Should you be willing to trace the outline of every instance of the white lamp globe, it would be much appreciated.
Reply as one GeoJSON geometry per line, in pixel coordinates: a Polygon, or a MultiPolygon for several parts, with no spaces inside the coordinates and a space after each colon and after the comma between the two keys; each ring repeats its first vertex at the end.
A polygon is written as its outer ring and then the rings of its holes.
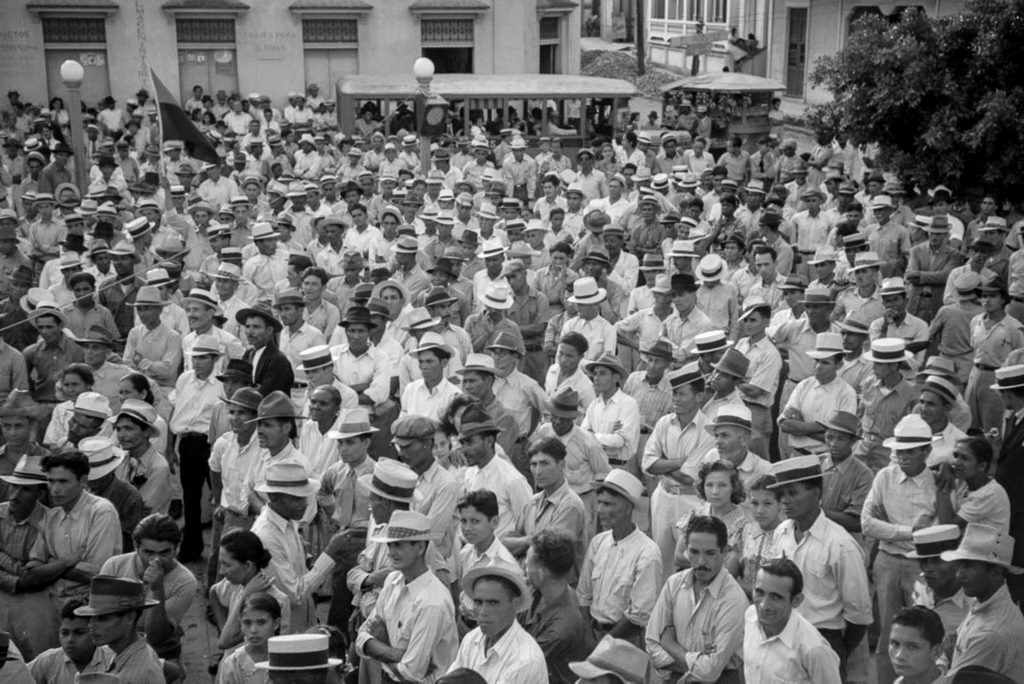
{"type": "Polygon", "coordinates": [[[67,87],[76,87],[80,85],[84,78],[84,67],[78,62],[74,60],[65,60],[60,67],[60,76],[67,87]]]}
{"type": "Polygon", "coordinates": [[[414,74],[417,79],[427,79],[432,78],[435,72],[435,67],[433,61],[425,57],[421,57],[414,60],[413,69],[414,74]]]}

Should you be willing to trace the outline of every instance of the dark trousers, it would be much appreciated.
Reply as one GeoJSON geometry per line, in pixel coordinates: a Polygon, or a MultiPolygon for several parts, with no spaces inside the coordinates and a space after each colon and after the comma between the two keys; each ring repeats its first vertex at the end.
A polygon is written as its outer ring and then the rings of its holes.
{"type": "Polygon", "coordinates": [[[850,653],[846,649],[843,639],[843,630],[835,629],[818,628],[819,633],[827,640],[840,659],[840,674],[841,680],[845,682],[847,679],[847,664],[850,653]]]}
{"type": "Polygon", "coordinates": [[[332,592],[327,621],[329,625],[337,627],[354,642],[355,634],[348,634],[348,625],[352,612],[355,608],[352,604],[353,596],[346,583],[348,571],[357,565],[360,552],[365,548],[367,531],[360,529],[352,529],[343,550],[342,558],[335,565],[332,576],[332,592]]]}
{"type": "Polygon", "coordinates": [[[183,559],[194,560],[201,557],[204,547],[202,532],[202,503],[203,489],[209,477],[209,466],[210,446],[206,435],[198,433],[183,433],[178,440],[178,449],[183,497],[184,527],[180,555],[183,559]]]}

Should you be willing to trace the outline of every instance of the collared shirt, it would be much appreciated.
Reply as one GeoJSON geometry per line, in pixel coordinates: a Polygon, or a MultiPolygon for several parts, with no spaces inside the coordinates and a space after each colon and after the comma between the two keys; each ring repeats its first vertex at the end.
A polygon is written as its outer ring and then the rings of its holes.
{"type": "Polygon", "coordinates": [[[615,353],[617,348],[617,336],[615,327],[605,318],[599,315],[592,319],[586,320],[577,315],[567,319],[563,325],[561,335],[563,336],[570,332],[576,332],[584,336],[588,341],[589,345],[584,358],[588,360],[595,360],[604,353],[615,353]]]}
{"type": "Polygon", "coordinates": [[[592,630],[584,621],[574,591],[568,587],[560,597],[549,603],[538,592],[534,590],[531,605],[523,620],[523,626],[535,639],[543,652],[548,665],[548,677],[551,684],[567,684],[577,681],[577,677],[569,668],[569,663],[585,660],[592,650],[592,630]]]}
{"type": "Polygon", "coordinates": [[[485,681],[503,684],[535,684],[548,681],[548,672],[544,654],[535,640],[514,620],[508,630],[488,649],[486,645],[486,637],[479,628],[475,628],[463,638],[454,661],[449,668],[449,672],[462,668],[468,668],[479,674],[485,681]]]}
{"type": "Polygon", "coordinates": [[[666,374],[653,386],[646,377],[646,371],[635,371],[629,375],[623,386],[623,392],[634,398],[637,402],[643,423],[643,427],[649,431],[661,417],[672,411],[672,390],[666,374]]]}
{"type": "Polygon", "coordinates": [[[844,380],[859,394],[865,382],[869,377],[873,377],[873,367],[872,363],[866,360],[863,355],[859,355],[852,360],[845,358],[843,364],[837,371],[837,375],[844,380]]]}
{"type": "MultiPolygon", "coordinates": [[[[297,370],[302,368],[300,353],[311,347],[326,344],[326,338],[320,329],[308,323],[303,323],[298,330],[294,331],[287,327],[282,330],[279,336],[279,350],[287,357],[293,368],[297,370]]],[[[255,355],[254,357],[254,368],[255,366],[255,355]]]]}
{"type": "Polygon", "coordinates": [[[874,477],[869,467],[860,459],[851,455],[837,465],[828,456],[823,463],[823,486],[821,506],[824,511],[839,512],[859,517],[874,477]]]}
{"type": "Polygon", "coordinates": [[[897,464],[890,464],[876,474],[861,514],[862,529],[865,535],[879,540],[879,550],[903,557],[913,550],[912,532],[920,517],[934,518],[936,486],[934,473],[927,466],[916,476],[908,476],[897,464]]]}
{"type": "Polygon", "coordinates": [[[25,349],[23,355],[33,398],[38,401],[52,403],[57,401],[56,385],[65,367],[76,362],[84,362],[84,355],[80,346],[72,342],[69,338],[62,336],[54,346],[48,346],[41,338],[25,349]]]}
{"type": "Polygon", "coordinates": [[[257,436],[255,430],[246,445],[239,445],[236,435],[232,432],[224,433],[217,438],[212,447],[209,459],[210,470],[221,474],[222,490],[219,505],[241,515],[247,515],[249,508],[249,501],[247,479],[249,470],[255,462],[259,448],[257,436]]]}
{"type": "Polygon", "coordinates": [[[592,618],[601,624],[614,624],[624,617],[635,625],[644,626],[648,623],[657,598],[657,592],[662,580],[662,561],[661,552],[657,544],[636,527],[621,540],[616,541],[611,530],[600,532],[590,542],[581,569],[577,593],[579,605],[589,607],[592,618]]]}
{"type": "MultiPolygon", "coordinates": [[[[264,503],[268,500],[266,494],[255,491],[259,486],[265,484],[267,470],[271,464],[288,459],[295,459],[301,462],[309,470],[308,460],[304,454],[294,447],[289,441],[276,455],[272,455],[268,448],[258,447],[253,460],[247,472],[246,479],[246,487],[250,496],[254,496],[264,503]]],[[[315,507],[311,498],[307,511],[309,515],[315,512],[315,507]]]]}
{"type": "Polygon", "coordinates": [[[334,369],[336,377],[349,387],[370,383],[362,393],[376,405],[381,404],[390,397],[390,379],[393,374],[389,367],[388,358],[378,347],[371,345],[364,353],[357,355],[351,352],[347,343],[331,349],[334,360],[334,369]]]}
{"type": "Polygon", "coordinates": [[[354,467],[340,459],[328,467],[321,479],[321,487],[317,498],[321,506],[330,505],[333,509],[332,518],[340,529],[354,528],[367,529],[369,524],[369,491],[357,483],[359,477],[372,473],[375,463],[374,459],[367,457],[364,461],[354,467]]]}
{"type": "Polygon", "coordinates": [[[186,432],[208,433],[213,407],[219,403],[223,389],[221,384],[213,374],[204,379],[199,379],[193,371],[185,371],[178,379],[169,397],[170,402],[175,406],[169,425],[170,431],[178,436],[186,432]]]}
{"type": "MultiPolygon", "coordinates": [[[[664,416],[658,420],[645,446],[642,458],[642,468],[645,473],[659,460],[664,459],[672,460],[686,459],[680,472],[696,480],[697,471],[705,453],[714,448],[714,439],[705,428],[708,419],[700,409],[685,426],[680,424],[679,416],[674,413],[664,416]]],[[[660,482],[663,488],[669,492],[695,495],[694,484],[684,485],[667,475],[660,475],[660,482]]]]}
{"type": "MultiPolygon", "coordinates": [[[[800,412],[800,420],[812,423],[823,423],[829,421],[836,411],[855,413],[858,405],[856,393],[846,382],[837,376],[830,383],[822,384],[814,375],[798,382],[780,416],[780,423],[787,417],[786,412],[793,408],[800,412]]],[[[817,450],[825,447],[824,441],[806,435],[789,433],[788,437],[791,448],[813,449],[817,450]]]]}
{"type": "Polygon", "coordinates": [[[493,491],[497,495],[499,510],[499,523],[495,531],[495,536],[500,537],[514,530],[519,519],[532,496],[531,489],[525,478],[510,461],[495,455],[483,467],[475,466],[468,467],[464,474],[463,491],[468,492],[483,489],[493,491]]]}
{"type": "Polygon", "coordinates": [[[780,379],[782,368],[782,358],[777,348],[767,336],[755,342],[751,342],[751,337],[745,337],[737,341],[735,345],[736,350],[742,352],[749,360],[748,383],[757,387],[766,393],[755,398],[745,396],[744,401],[768,408],[772,407],[780,379]]]}
{"type": "Polygon", "coordinates": [[[324,553],[319,556],[311,569],[306,570],[305,550],[297,521],[284,519],[269,506],[265,506],[252,525],[252,532],[259,536],[264,546],[271,555],[269,569],[275,579],[275,584],[288,596],[292,610],[292,629],[296,632],[303,631],[316,622],[311,599],[313,590],[329,576],[335,564],[333,560],[324,553]]]}
{"type": "Polygon", "coordinates": [[[98,326],[108,331],[115,339],[120,336],[111,312],[104,306],[96,304],[86,309],[76,305],[65,311],[68,321],[66,328],[77,336],[84,337],[91,327],[98,326]]]}
{"type": "Polygon", "coordinates": [[[513,417],[516,422],[518,434],[525,436],[532,432],[532,428],[536,426],[537,420],[547,405],[547,398],[543,390],[535,380],[518,370],[513,370],[510,374],[504,377],[496,377],[493,384],[493,392],[495,396],[513,417]]]}
{"type": "Polygon", "coordinates": [[[617,464],[628,461],[636,452],[638,446],[641,420],[639,406],[635,400],[620,389],[607,399],[601,396],[596,397],[587,410],[580,427],[584,430],[592,432],[607,454],[610,463],[617,464]]]}
{"type": "Polygon", "coordinates": [[[957,516],[968,523],[983,523],[997,528],[1004,534],[1009,534],[1011,506],[1006,490],[996,480],[992,479],[974,491],[970,491],[962,481],[957,481],[951,500],[957,516]]]}
{"type": "Polygon", "coordinates": [[[993,323],[986,314],[979,314],[971,322],[971,346],[974,350],[974,364],[997,368],[1004,364],[1009,353],[1024,346],[1024,334],[1021,323],[1009,316],[1004,316],[1000,321],[993,323]]]}
{"type": "Polygon", "coordinates": [[[386,579],[372,613],[361,627],[356,639],[356,650],[366,658],[365,646],[373,638],[369,630],[380,623],[384,624],[388,638],[386,644],[403,652],[401,660],[391,665],[384,665],[385,671],[395,670],[402,680],[431,684],[446,673],[448,667],[455,658],[458,646],[454,609],[449,591],[431,571],[427,570],[408,583],[400,571],[393,572],[386,579]]]}
{"type": "Polygon", "coordinates": [[[587,514],[582,501],[569,485],[568,481],[564,481],[552,494],[542,490],[534,494],[524,509],[517,526],[517,534],[531,538],[541,530],[558,530],[567,534],[575,541],[578,559],[582,559],[584,548],[583,543],[587,514]]]}
{"type": "Polygon", "coordinates": [[[261,295],[267,297],[273,297],[274,287],[277,282],[286,278],[288,266],[287,260],[280,257],[280,251],[272,255],[258,254],[247,259],[243,265],[242,272],[243,277],[254,284],[258,289],[261,295]]]}
{"type": "Polygon", "coordinates": [[[28,664],[29,671],[37,684],[76,684],[78,674],[101,673],[105,671],[105,663],[100,650],[95,649],[90,660],[81,671],[61,647],[56,647],[44,651],[28,664]]]}
{"type": "Polygon", "coordinates": [[[969,356],[973,360],[974,350],[972,343],[972,320],[984,311],[978,302],[965,301],[953,304],[942,306],[931,320],[929,331],[929,338],[938,341],[938,351],[940,355],[948,357],[969,356]]]}
{"type": "MultiPolygon", "coordinates": [[[[474,544],[467,543],[454,555],[453,560],[452,576],[457,586],[461,588],[461,580],[469,571],[479,566],[493,565],[503,563],[513,566],[517,566],[519,562],[499,539],[496,535],[490,544],[483,552],[479,552],[474,544]]],[[[467,593],[460,591],[459,611],[462,615],[472,617],[474,613],[474,606],[473,601],[467,593]]]]}
{"type": "Polygon", "coordinates": [[[568,377],[560,380],[560,368],[556,362],[549,367],[545,377],[545,384],[544,388],[548,398],[553,398],[563,390],[570,389],[576,391],[579,397],[581,411],[585,411],[596,396],[590,378],[583,372],[582,365],[578,366],[575,372],[568,377]]]}
{"type": "Polygon", "coordinates": [[[101,657],[106,663],[105,672],[117,674],[122,682],[158,682],[163,680],[163,669],[160,659],[155,651],[146,641],[144,636],[140,635],[137,639],[121,652],[115,654],[109,646],[104,645],[97,648],[101,657]]]}
{"type": "Polygon", "coordinates": [[[128,335],[124,352],[122,357],[126,363],[135,368],[165,388],[174,386],[182,361],[182,337],[161,323],[151,330],[143,325],[134,326],[128,335]]]}
{"type": "Polygon", "coordinates": [[[452,473],[435,460],[419,477],[412,509],[426,516],[431,522],[431,529],[438,538],[436,544],[443,557],[449,557],[455,530],[456,506],[459,495],[459,484],[452,473]]]}
{"type": "MultiPolygon", "coordinates": [[[[243,356],[245,349],[240,340],[230,333],[217,326],[213,326],[205,333],[216,337],[223,353],[216,361],[214,375],[222,372],[226,366],[228,359],[239,359],[243,356]]],[[[183,364],[186,371],[192,369],[190,353],[198,337],[197,331],[192,330],[182,338],[182,352],[183,364]]]]}
{"type": "Polygon", "coordinates": [[[697,591],[691,568],[669,576],[652,610],[646,630],[645,646],[655,668],[664,671],[676,663],[675,658],[662,648],[661,641],[664,631],[670,628],[674,629],[676,642],[686,651],[685,665],[689,676],[698,681],[717,681],[726,669],[737,669],[741,667],[740,648],[743,641],[744,613],[748,605],[746,594],[729,572],[723,568],[709,584],[697,591]]]}
{"type": "Polygon", "coordinates": [[[860,321],[868,323],[884,316],[884,309],[877,286],[870,296],[864,297],[860,295],[856,286],[852,286],[839,292],[836,297],[836,306],[832,316],[838,320],[848,317],[853,317],[860,321]]]}
{"type": "Polygon", "coordinates": [[[742,657],[746,684],[772,684],[776,682],[786,682],[790,684],[841,684],[839,657],[815,627],[797,611],[793,611],[783,630],[775,636],[767,637],[759,621],[756,606],[748,606],[745,616],[745,630],[742,643],[742,657]]]}
{"type": "Polygon", "coordinates": [[[720,282],[711,288],[706,284],[701,285],[697,293],[697,307],[707,315],[716,327],[730,332],[738,314],[738,290],[733,284],[726,282],[720,282]]]}
{"type": "Polygon", "coordinates": [[[0,506],[0,548],[3,552],[0,556],[0,590],[13,594],[17,582],[25,565],[30,559],[30,553],[39,535],[41,523],[48,508],[38,502],[31,513],[22,521],[16,521],[10,512],[10,501],[4,501],[0,506]]]}
{"type": "MultiPolygon", "coordinates": [[[[150,643],[156,651],[164,657],[177,657],[176,651],[180,650],[183,633],[181,623],[196,597],[197,581],[192,572],[175,560],[171,569],[165,573],[163,579],[164,597],[162,602],[167,620],[173,627],[172,633],[162,643],[150,643]]],[[[101,574],[110,575],[142,581],[146,568],[137,553],[131,552],[109,558],[100,569],[101,574]]],[[[147,599],[157,599],[151,589],[147,586],[147,599]]]]}
{"type": "Polygon", "coordinates": [[[338,429],[345,412],[341,411],[326,431],[322,432],[317,422],[311,419],[302,421],[299,428],[298,450],[306,459],[311,477],[319,479],[329,467],[339,459],[339,442],[327,436],[327,432],[338,429]]]}
{"type": "Polygon", "coordinates": [[[793,560],[804,575],[804,599],[796,610],[818,629],[845,629],[844,622],[868,626],[872,621],[872,606],[863,550],[848,532],[822,512],[797,542],[795,524],[792,519],[784,520],[777,529],[778,547],[780,554],[793,560]]]}
{"type": "Polygon", "coordinates": [[[966,616],[971,606],[971,601],[963,592],[962,588],[958,589],[956,593],[948,597],[936,599],[935,594],[919,574],[913,586],[911,605],[918,605],[926,607],[936,612],[941,618],[946,635],[953,636],[966,616]]]}
{"type": "Polygon", "coordinates": [[[694,338],[701,333],[717,329],[715,325],[707,315],[699,309],[694,308],[684,317],[679,314],[678,310],[674,310],[663,322],[661,336],[666,338],[672,343],[676,360],[683,360],[690,354],[690,350],[694,344],[694,338]]]}
{"type": "MultiPolygon", "coordinates": [[[[814,375],[814,360],[807,355],[807,351],[814,350],[817,334],[811,326],[806,313],[800,317],[782,325],[775,333],[773,340],[780,350],[784,349],[788,351],[789,379],[797,382],[814,375]]],[[[830,322],[828,328],[821,332],[840,332],[835,322],[830,322]]]]}
{"type": "Polygon", "coordinates": [[[740,574],[743,578],[745,586],[749,585],[751,591],[758,571],[764,562],[780,557],[778,534],[778,525],[773,529],[765,530],[755,521],[750,521],[743,527],[739,552],[741,567],[740,574]]]}
{"type": "Polygon", "coordinates": [[[156,437],[138,459],[128,454],[116,471],[117,478],[136,487],[143,501],[145,514],[156,513],[167,513],[170,504],[172,493],[170,484],[171,480],[169,466],[162,452],[163,444],[167,443],[165,433],[161,442],[156,437]]]}
{"type": "MultiPolygon", "coordinates": [[[[781,273],[777,273],[774,280],[766,284],[762,276],[756,276],[753,283],[749,287],[747,291],[747,296],[761,296],[771,308],[774,313],[786,307],[785,301],[781,287],[785,282],[786,278],[781,273]]],[[[740,273],[745,273],[741,270],[734,278],[734,283],[742,287],[741,283],[736,281],[740,273]]]]}
{"type": "MultiPolygon", "coordinates": [[[[654,311],[653,302],[647,306],[631,312],[624,318],[615,323],[616,331],[631,336],[635,336],[636,349],[644,349],[650,347],[659,339],[664,321],[654,311]]],[[[646,287],[633,290],[630,294],[630,303],[641,296],[640,294],[643,290],[647,290],[648,296],[653,297],[648,289],[646,287]]]]}
{"type": "MultiPolygon", "coordinates": [[[[40,526],[41,534],[37,539],[30,554],[32,559],[45,563],[60,558],[66,558],[81,554],[81,559],[75,568],[93,574],[98,573],[103,561],[122,552],[121,525],[117,511],[110,501],[84,490],[70,512],[61,507],[50,508],[46,512],[40,526]]],[[[55,586],[58,596],[63,597],[81,594],[88,591],[88,583],[81,583],[66,579],[58,579],[55,586]]]]}
{"type": "Polygon", "coordinates": [[[341,317],[339,309],[333,304],[325,300],[321,300],[320,304],[311,310],[308,305],[304,309],[304,319],[307,324],[311,325],[321,331],[325,336],[331,334],[338,325],[341,317]]]}
{"type": "Polygon", "coordinates": [[[862,433],[862,442],[857,444],[860,448],[866,440],[879,445],[883,440],[892,436],[895,426],[901,418],[910,413],[916,404],[919,393],[919,389],[902,380],[891,389],[884,387],[876,376],[872,375],[864,381],[860,389],[860,402],[858,414],[861,419],[862,433]]]}
{"type": "Polygon", "coordinates": [[[564,461],[564,471],[570,487],[579,495],[592,491],[594,482],[604,477],[610,470],[607,456],[591,432],[585,431],[574,425],[564,436],[556,434],[550,422],[540,425],[534,435],[534,439],[556,438],[566,446],[566,457],[564,461]]]}
{"type": "Polygon", "coordinates": [[[719,397],[712,395],[703,406],[702,410],[708,422],[714,422],[721,408],[727,405],[742,406],[744,402],[738,389],[734,388],[732,392],[723,397],[719,397]]]}
{"type": "Polygon", "coordinates": [[[1024,633],[1024,616],[1011,598],[1007,588],[1004,583],[986,602],[972,601],[972,606],[959,628],[949,672],[950,676],[970,665],[979,665],[1004,675],[1014,681],[1024,681],[1024,651],[1020,647],[1020,635],[1024,633]]]}
{"type": "Polygon", "coordinates": [[[402,413],[426,416],[439,421],[444,415],[452,399],[460,393],[460,389],[444,378],[433,388],[428,388],[425,381],[421,378],[407,384],[401,396],[402,413]]]}

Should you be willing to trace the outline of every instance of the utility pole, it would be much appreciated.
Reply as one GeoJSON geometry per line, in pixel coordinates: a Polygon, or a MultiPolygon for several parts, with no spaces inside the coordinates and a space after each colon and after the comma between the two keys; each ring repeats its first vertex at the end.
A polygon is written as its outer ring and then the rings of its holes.
{"type": "Polygon", "coordinates": [[[637,71],[639,75],[645,74],[645,41],[644,18],[644,2],[647,0],[634,0],[635,6],[635,37],[637,57],[637,71]]]}

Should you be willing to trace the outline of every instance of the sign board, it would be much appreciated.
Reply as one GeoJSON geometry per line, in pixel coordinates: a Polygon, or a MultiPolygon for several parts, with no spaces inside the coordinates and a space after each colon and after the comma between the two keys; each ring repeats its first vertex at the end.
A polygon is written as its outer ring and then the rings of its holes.
{"type": "Polygon", "coordinates": [[[673,48],[686,50],[690,54],[707,54],[712,51],[713,43],[729,40],[729,33],[726,29],[717,31],[679,36],[674,36],[669,39],[669,45],[673,48]]]}

